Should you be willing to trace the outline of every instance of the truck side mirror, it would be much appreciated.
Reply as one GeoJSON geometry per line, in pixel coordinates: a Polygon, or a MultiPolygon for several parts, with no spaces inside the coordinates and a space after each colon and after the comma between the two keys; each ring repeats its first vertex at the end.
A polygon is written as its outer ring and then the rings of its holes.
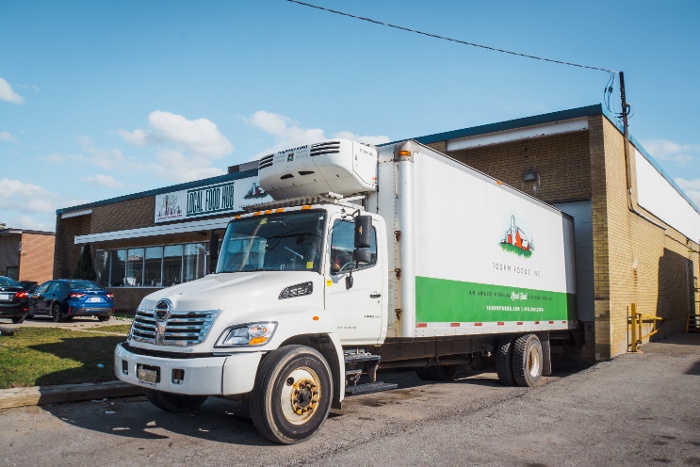
{"type": "Polygon", "coordinates": [[[211,273],[215,271],[218,258],[219,254],[219,236],[217,231],[213,231],[210,238],[209,248],[210,252],[210,257],[209,272],[211,273]]]}
{"type": "Polygon", "coordinates": [[[370,248],[371,246],[372,217],[368,215],[360,215],[355,217],[354,228],[354,249],[370,248]]]}

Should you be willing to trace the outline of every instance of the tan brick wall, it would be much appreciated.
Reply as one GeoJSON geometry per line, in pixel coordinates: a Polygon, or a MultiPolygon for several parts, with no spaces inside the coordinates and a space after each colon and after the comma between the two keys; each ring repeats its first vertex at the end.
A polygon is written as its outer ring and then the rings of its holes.
{"type": "MultiPolygon", "coordinates": [[[[636,304],[638,313],[665,318],[663,333],[670,334],[682,331],[688,314],[693,308],[692,284],[698,268],[695,243],[643,210],[636,203],[637,198],[634,151],[631,147],[630,167],[632,195],[631,208],[628,198],[623,136],[608,120],[600,117],[603,122],[605,146],[605,156],[606,206],[600,206],[600,216],[607,219],[608,237],[608,273],[609,297],[603,297],[596,282],[596,296],[601,298],[601,310],[606,307],[609,311],[609,357],[626,352],[630,341],[628,318],[632,303],[636,304]]],[[[595,339],[600,348],[599,357],[605,359],[605,335],[602,331],[595,339]]],[[[595,254],[603,253],[603,235],[597,240],[600,247],[595,254]]],[[[596,324],[603,327],[605,316],[596,317],[596,324]]],[[[647,333],[652,327],[645,324],[643,331],[647,333]]],[[[594,202],[594,220],[597,214],[594,202]]],[[[596,266],[597,273],[603,270],[596,266]]]]}
{"type": "MultiPolygon", "coordinates": [[[[527,193],[551,203],[557,202],[591,199],[590,156],[588,152],[589,140],[588,132],[580,131],[561,135],[557,135],[449,152],[450,156],[527,193]],[[536,183],[523,181],[523,174],[533,168],[540,176],[540,182],[535,192],[536,183]]],[[[429,145],[438,150],[444,150],[445,142],[429,145]]]]}
{"type": "Polygon", "coordinates": [[[40,284],[53,278],[53,267],[55,240],[55,236],[51,234],[22,233],[22,249],[20,255],[19,280],[26,281],[35,281],[40,284]]]}

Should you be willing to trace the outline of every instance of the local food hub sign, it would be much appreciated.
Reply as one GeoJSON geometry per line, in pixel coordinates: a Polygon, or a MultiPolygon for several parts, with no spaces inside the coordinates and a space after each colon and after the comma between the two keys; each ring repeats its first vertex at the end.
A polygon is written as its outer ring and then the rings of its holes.
{"type": "Polygon", "coordinates": [[[257,185],[257,176],[248,178],[168,193],[160,195],[156,195],[154,220],[156,223],[173,221],[233,212],[242,211],[242,206],[259,202],[264,202],[272,199],[257,185]]]}

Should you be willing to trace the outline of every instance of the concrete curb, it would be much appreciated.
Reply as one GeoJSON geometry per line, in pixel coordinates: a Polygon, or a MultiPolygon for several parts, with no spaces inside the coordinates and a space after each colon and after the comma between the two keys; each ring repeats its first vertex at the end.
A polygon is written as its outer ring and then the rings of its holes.
{"type": "Polygon", "coordinates": [[[15,388],[0,390],[0,409],[4,409],[20,407],[71,402],[120,397],[136,396],[144,394],[142,388],[119,381],[109,381],[109,382],[47,386],[40,386],[25,388],[15,388]]]}

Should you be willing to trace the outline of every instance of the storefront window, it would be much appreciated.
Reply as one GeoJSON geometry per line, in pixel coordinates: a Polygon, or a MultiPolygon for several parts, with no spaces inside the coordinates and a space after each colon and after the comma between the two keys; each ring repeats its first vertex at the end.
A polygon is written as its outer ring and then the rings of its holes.
{"type": "Polygon", "coordinates": [[[189,244],[185,245],[184,260],[184,281],[191,281],[203,277],[205,273],[206,244],[198,243],[196,244],[189,244]]]}
{"type": "Polygon", "coordinates": [[[170,245],[164,247],[163,270],[163,286],[169,286],[182,283],[182,271],[183,249],[183,245],[170,245]]]}
{"type": "Polygon", "coordinates": [[[144,248],[128,249],[128,256],[126,276],[125,286],[143,286],[143,272],[144,252],[144,248]]]}
{"type": "Polygon", "coordinates": [[[204,277],[207,271],[208,243],[191,243],[185,244],[134,248],[115,250],[98,250],[96,254],[96,263],[97,281],[100,285],[108,287],[165,287],[204,277]]]}
{"type": "Polygon", "coordinates": [[[127,250],[114,250],[110,252],[110,263],[109,267],[110,271],[110,286],[117,287],[125,286],[124,276],[125,278],[125,270],[127,255],[127,250]]]}
{"type": "Polygon", "coordinates": [[[145,249],[144,286],[153,287],[158,287],[162,285],[161,277],[162,271],[163,247],[160,246],[156,247],[149,247],[145,249]]]}
{"type": "Polygon", "coordinates": [[[109,277],[109,251],[97,251],[96,258],[96,265],[97,283],[102,286],[110,286],[109,277]]]}

